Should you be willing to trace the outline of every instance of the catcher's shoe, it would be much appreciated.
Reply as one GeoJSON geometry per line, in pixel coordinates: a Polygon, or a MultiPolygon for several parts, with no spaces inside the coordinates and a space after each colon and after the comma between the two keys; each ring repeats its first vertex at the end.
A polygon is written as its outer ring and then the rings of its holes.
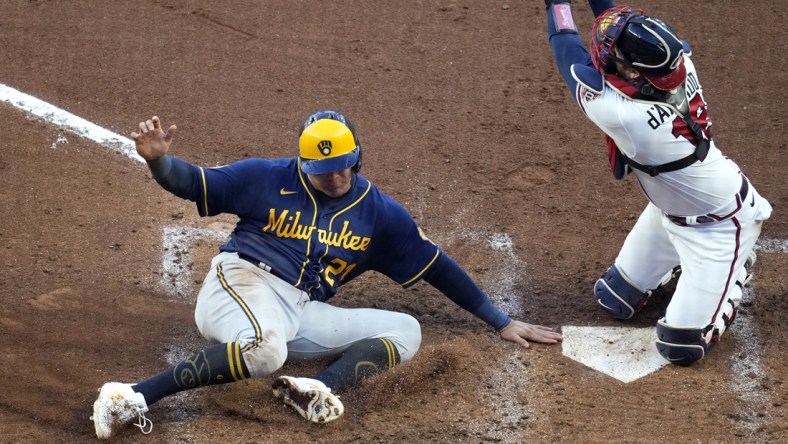
{"type": "Polygon", "coordinates": [[[281,376],[274,380],[272,384],[272,390],[274,395],[293,408],[307,420],[317,423],[323,423],[332,421],[340,417],[344,412],[344,407],[337,395],[332,394],[330,389],[320,381],[308,378],[281,376]]]}
{"type": "Polygon", "coordinates": [[[132,421],[136,420],[135,426],[139,428],[144,435],[152,431],[153,425],[151,421],[145,417],[144,413],[148,411],[148,407],[143,395],[133,391],[131,384],[111,382],[103,385],[98,397],[93,406],[93,414],[90,418],[94,422],[97,439],[108,439],[118,433],[124,426],[132,421]]]}
{"type": "Polygon", "coordinates": [[[757,254],[753,249],[749,254],[747,259],[745,262],[744,267],[746,271],[746,276],[743,282],[742,281],[742,286],[745,286],[752,280],[753,276],[751,269],[755,264],[757,260],[757,254]]]}

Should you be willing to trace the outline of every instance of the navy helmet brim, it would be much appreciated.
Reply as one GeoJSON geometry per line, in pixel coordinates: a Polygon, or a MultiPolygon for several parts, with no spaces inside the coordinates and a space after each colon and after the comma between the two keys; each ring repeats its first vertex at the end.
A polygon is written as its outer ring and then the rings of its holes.
{"type": "Polygon", "coordinates": [[[307,159],[301,158],[301,171],[306,174],[326,174],[351,168],[358,162],[359,154],[359,149],[357,148],[352,151],[344,155],[331,158],[321,159],[307,159]]]}

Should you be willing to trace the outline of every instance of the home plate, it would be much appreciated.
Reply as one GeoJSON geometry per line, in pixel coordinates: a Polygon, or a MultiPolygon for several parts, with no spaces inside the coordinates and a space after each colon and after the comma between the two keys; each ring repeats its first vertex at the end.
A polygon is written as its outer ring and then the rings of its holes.
{"type": "Polygon", "coordinates": [[[598,371],[624,382],[628,383],[647,375],[669,364],[656,350],[656,328],[606,327],[585,327],[563,326],[561,330],[563,335],[563,354],[568,357],[598,371]]]}

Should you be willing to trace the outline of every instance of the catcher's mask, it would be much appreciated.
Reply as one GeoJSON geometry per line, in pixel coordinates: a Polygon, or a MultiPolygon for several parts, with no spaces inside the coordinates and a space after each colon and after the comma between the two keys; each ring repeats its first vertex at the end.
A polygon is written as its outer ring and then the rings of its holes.
{"type": "Polygon", "coordinates": [[[310,115],[303,123],[299,138],[299,146],[301,162],[301,170],[306,174],[324,174],[351,168],[355,172],[359,172],[361,165],[361,147],[351,122],[339,112],[330,110],[323,110],[310,115]]]}
{"type": "Polygon", "coordinates": [[[641,10],[625,6],[617,6],[604,12],[597,17],[592,28],[591,43],[591,54],[593,63],[598,70],[610,73],[615,72],[615,62],[619,61],[636,69],[657,89],[668,91],[676,88],[682,84],[686,78],[686,68],[684,64],[684,51],[682,42],[670,28],[661,20],[643,15],[641,10]],[[620,53],[621,57],[617,57],[616,50],[620,53]]]}

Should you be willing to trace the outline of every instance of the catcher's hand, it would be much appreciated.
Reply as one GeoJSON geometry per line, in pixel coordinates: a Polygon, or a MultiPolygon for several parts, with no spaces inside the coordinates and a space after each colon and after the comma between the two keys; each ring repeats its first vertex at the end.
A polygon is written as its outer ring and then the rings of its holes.
{"type": "Polygon", "coordinates": [[[135,132],[131,132],[131,136],[135,143],[136,149],[138,154],[147,161],[153,161],[159,159],[167,153],[172,143],[173,137],[177,129],[176,125],[171,125],[166,132],[162,130],[160,120],[157,116],[153,116],[152,119],[139,123],[139,133],[135,132]]]}
{"type": "Polygon", "coordinates": [[[539,325],[534,325],[515,320],[512,320],[512,322],[500,332],[502,338],[519,344],[527,348],[530,346],[527,340],[547,344],[553,344],[562,340],[562,335],[551,328],[539,325]]]}

